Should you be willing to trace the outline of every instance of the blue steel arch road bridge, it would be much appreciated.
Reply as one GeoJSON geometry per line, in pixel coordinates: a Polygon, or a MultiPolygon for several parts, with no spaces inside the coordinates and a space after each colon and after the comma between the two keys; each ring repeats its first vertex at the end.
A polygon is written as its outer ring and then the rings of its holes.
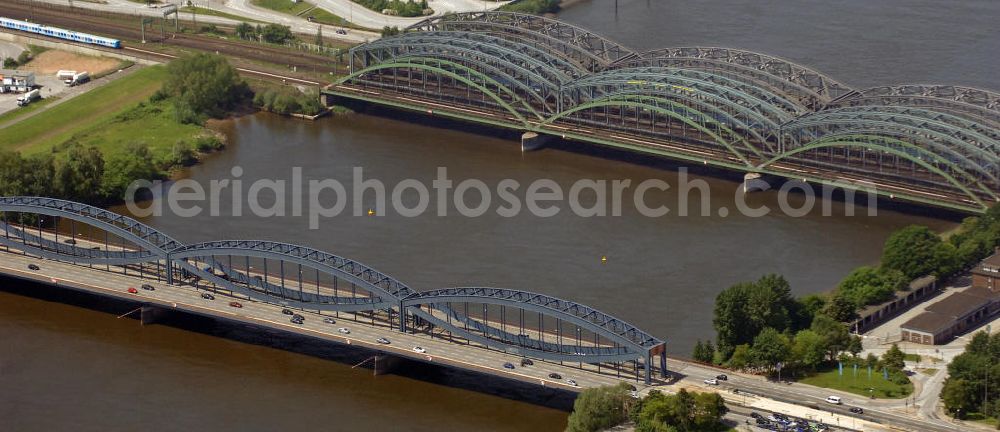
{"type": "MultiPolygon", "coordinates": [[[[450,347],[472,368],[481,370],[488,352],[577,367],[578,373],[608,379],[640,379],[651,385],[655,371],[666,377],[665,342],[626,322],[583,304],[521,290],[473,287],[416,291],[400,281],[360,262],[308,247],[271,241],[229,240],[186,244],[131,218],[80,203],[41,197],[0,197],[0,273],[16,276],[44,273],[43,281],[59,285],[84,276],[117,296],[141,300],[126,292],[122,279],[135,286],[156,280],[155,296],[188,293],[198,302],[198,293],[212,292],[226,301],[200,303],[199,309],[218,307],[229,313],[228,300],[248,301],[292,309],[337,320],[364,321],[380,326],[389,335],[425,335],[450,347]],[[24,262],[41,264],[41,270],[30,271],[24,262]]],[[[544,383],[549,376],[536,377],[544,383]]],[[[155,293],[138,291],[139,296],[155,293]]],[[[489,364],[494,369],[502,364],[489,364]]]]}
{"type": "Polygon", "coordinates": [[[952,85],[902,85],[855,89],[813,69],[774,56],[737,49],[714,47],[680,47],[638,52],[585,29],[546,17],[494,11],[451,14],[427,19],[406,29],[402,34],[355,46],[350,52],[350,74],[323,90],[329,103],[338,98],[352,99],[501,127],[648,153],[747,173],[768,174],[879,194],[885,197],[979,214],[1000,199],[1000,93],[952,85]]]}

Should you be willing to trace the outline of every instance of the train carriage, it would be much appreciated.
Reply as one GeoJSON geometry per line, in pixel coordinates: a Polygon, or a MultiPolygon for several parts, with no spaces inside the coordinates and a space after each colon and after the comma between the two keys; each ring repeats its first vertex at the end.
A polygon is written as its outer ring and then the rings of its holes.
{"type": "Polygon", "coordinates": [[[15,30],[23,31],[42,35],[71,41],[113,48],[121,48],[121,42],[117,39],[103,37],[44,25],[40,24],[0,17],[0,27],[15,30]]]}

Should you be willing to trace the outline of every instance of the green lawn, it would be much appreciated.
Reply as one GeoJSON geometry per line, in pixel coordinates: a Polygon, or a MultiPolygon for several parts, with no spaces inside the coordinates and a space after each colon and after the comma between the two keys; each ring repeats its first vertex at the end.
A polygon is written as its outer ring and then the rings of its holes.
{"type": "Polygon", "coordinates": [[[913,391],[913,384],[899,385],[884,379],[880,371],[874,371],[870,380],[866,368],[859,368],[856,378],[853,369],[844,366],[844,375],[840,376],[836,367],[831,370],[821,372],[800,380],[799,382],[810,385],[838,390],[864,396],[870,396],[869,388],[874,388],[874,397],[879,398],[886,398],[897,399],[909,396],[913,391]]]}
{"type": "Polygon", "coordinates": [[[27,155],[60,150],[71,139],[86,145],[95,145],[107,156],[118,150],[130,141],[144,141],[157,156],[164,156],[178,140],[189,140],[203,131],[202,127],[194,125],[183,125],[174,121],[172,106],[168,103],[155,104],[155,108],[143,110],[140,115],[122,116],[126,111],[135,114],[134,109],[138,103],[146,101],[161,85],[166,76],[166,69],[160,65],[140,70],[76,97],[37,115],[2,130],[0,134],[0,149],[17,151],[27,155]]]}
{"type": "Polygon", "coordinates": [[[921,356],[917,354],[904,354],[904,361],[920,362],[921,360],[921,356]]]}
{"type": "Polygon", "coordinates": [[[927,368],[925,369],[921,369],[920,372],[926,375],[931,376],[935,375],[938,371],[938,369],[934,368],[927,368]]]}
{"type": "Polygon", "coordinates": [[[295,3],[290,0],[251,0],[252,4],[261,7],[293,15],[297,15],[313,7],[312,4],[302,1],[295,3]]]}
{"type": "Polygon", "coordinates": [[[59,96],[54,96],[52,97],[44,98],[31,103],[24,107],[19,107],[4,113],[0,115],[0,124],[3,124],[20,117],[24,116],[58,100],[59,96]]]}
{"type": "Polygon", "coordinates": [[[225,18],[248,23],[263,23],[263,21],[258,20],[237,15],[211,9],[200,7],[192,7],[186,6],[179,9],[180,12],[189,14],[193,11],[196,15],[207,15],[225,18]]]}

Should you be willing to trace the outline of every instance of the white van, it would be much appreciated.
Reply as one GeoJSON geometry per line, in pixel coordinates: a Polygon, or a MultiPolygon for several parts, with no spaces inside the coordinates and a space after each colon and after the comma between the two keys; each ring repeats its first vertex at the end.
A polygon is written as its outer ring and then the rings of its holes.
{"type": "Polygon", "coordinates": [[[826,402],[832,404],[839,405],[843,402],[839,396],[829,396],[826,398],[826,402]]]}

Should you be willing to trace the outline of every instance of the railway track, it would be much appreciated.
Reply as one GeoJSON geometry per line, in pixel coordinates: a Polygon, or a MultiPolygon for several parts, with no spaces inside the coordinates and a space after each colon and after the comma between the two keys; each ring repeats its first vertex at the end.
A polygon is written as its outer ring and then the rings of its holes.
{"type": "MultiPolygon", "coordinates": [[[[343,72],[330,57],[301,52],[291,52],[285,49],[261,45],[250,46],[244,43],[200,36],[168,32],[161,38],[158,30],[146,31],[147,43],[167,45],[212,52],[241,59],[285,65],[298,71],[308,72],[331,73],[343,72]]],[[[172,56],[130,46],[129,41],[137,41],[142,39],[138,18],[125,15],[118,15],[114,18],[87,15],[78,10],[71,12],[63,8],[41,3],[31,6],[15,3],[4,5],[4,15],[16,19],[31,19],[32,21],[69,29],[114,37],[123,40],[124,49],[164,58],[172,56]],[[122,21],[134,19],[136,25],[128,25],[122,21]]],[[[271,73],[244,68],[249,73],[262,76],[275,75],[286,80],[290,78],[271,73]]],[[[312,81],[293,78],[292,81],[312,84],[312,81]]]]}

